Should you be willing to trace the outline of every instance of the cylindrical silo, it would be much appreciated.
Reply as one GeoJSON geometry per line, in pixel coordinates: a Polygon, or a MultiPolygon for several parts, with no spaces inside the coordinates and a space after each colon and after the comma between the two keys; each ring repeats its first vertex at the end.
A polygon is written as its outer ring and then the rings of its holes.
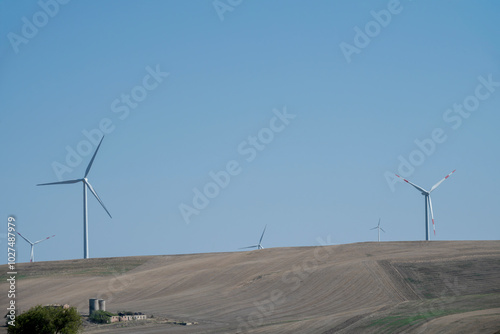
{"type": "Polygon", "coordinates": [[[95,311],[99,310],[99,306],[98,299],[89,299],[89,315],[90,315],[95,311]]]}
{"type": "Polygon", "coordinates": [[[106,310],[105,300],[99,299],[98,302],[99,310],[103,311],[107,311],[106,310]]]}

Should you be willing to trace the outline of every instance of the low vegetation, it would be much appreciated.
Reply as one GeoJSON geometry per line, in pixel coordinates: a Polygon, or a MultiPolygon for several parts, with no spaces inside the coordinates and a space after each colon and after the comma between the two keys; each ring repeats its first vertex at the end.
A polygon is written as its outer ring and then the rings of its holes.
{"type": "Polygon", "coordinates": [[[392,332],[406,332],[410,327],[418,325],[430,320],[449,315],[470,312],[480,310],[494,309],[500,307],[500,294],[486,294],[484,295],[474,295],[445,297],[416,301],[409,301],[396,306],[384,314],[375,314],[371,317],[367,318],[359,323],[356,329],[362,332],[375,332],[379,333],[392,332]]]}
{"type": "Polygon", "coordinates": [[[369,327],[376,326],[386,329],[394,330],[400,328],[404,326],[412,326],[422,321],[460,312],[455,310],[435,310],[421,313],[405,315],[389,316],[377,320],[370,324],[369,327]]]}
{"type": "Polygon", "coordinates": [[[92,312],[92,313],[89,317],[89,321],[100,324],[106,324],[111,322],[111,317],[118,315],[107,311],[99,310],[96,311],[92,312]]]}

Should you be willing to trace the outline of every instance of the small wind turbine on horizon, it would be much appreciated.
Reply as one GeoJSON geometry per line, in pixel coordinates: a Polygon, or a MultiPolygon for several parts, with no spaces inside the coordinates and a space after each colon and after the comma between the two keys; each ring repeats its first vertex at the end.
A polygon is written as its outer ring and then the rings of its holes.
{"type": "Polygon", "coordinates": [[[55,237],[55,235],[50,236],[44,239],[39,240],[35,242],[32,242],[21,234],[22,233],[17,232],[21,237],[31,245],[30,258],[30,262],[35,262],[34,259],[34,245],[38,244],[39,243],[49,239],[53,237],[55,237]]]}
{"type": "Polygon", "coordinates": [[[438,182],[428,191],[417,185],[407,180],[396,174],[396,176],[402,179],[407,183],[411,185],[415,188],[420,191],[423,196],[424,194],[425,200],[425,217],[426,237],[427,242],[430,240],[429,229],[429,210],[431,216],[433,227],[434,235],[436,234],[435,230],[435,226],[433,214],[432,204],[430,194],[433,191],[444,181],[457,170],[454,170],[438,182]]]}
{"type": "Polygon", "coordinates": [[[241,249],[247,249],[251,248],[264,249],[261,244],[263,237],[267,227],[267,225],[266,225],[263,231],[258,244],[256,245],[240,248],[241,249]]]}
{"type": "Polygon", "coordinates": [[[385,234],[385,232],[380,226],[380,219],[379,217],[379,221],[377,226],[373,228],[369,229],[371,230],[378,229],[378,242],[380,242],[380,230],[382,230],[385,234]]]}
{"type": "Polygon", "coordinates": [[[38,184],[36,186],[54,185],[65,184],[71,184],[75,183],[82,182],[83,186],[83,205],[84,239],[84,257],[85,259],[89,258],[88,237],[88,230],[87,197],[87,188],[89,189],[104,209],[111,219],[112,218],[109,212],[100,198],[95,191],[90,183],[87,178],[97,153],[102,143],[104,136],[103,136],[97,147],[95,152],[90,161],[87,167],[83,178],[79,179],[70,180],[50,183],[38,184]]]}

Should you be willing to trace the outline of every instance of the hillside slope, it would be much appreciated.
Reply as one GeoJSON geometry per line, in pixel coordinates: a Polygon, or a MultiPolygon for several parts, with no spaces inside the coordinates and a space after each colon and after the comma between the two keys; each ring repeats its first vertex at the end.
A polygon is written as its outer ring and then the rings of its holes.
{"type": "MultiPolygon", "coordinates": [[[[87,328],[88,333],[163,333],[166,329],[172,333],[312,333],[407,332],[411,333],[438,332],[452,326],[471,334],[480,325],[493,332],[500,330],[500,241],[434,241],[418,242],[363,243],[318,247],[280,248],[243,252],[79,260],[18,264],[18,273],[24,277],[18,281],[17,304],[23,310],[37,304],[68,303],[77,307],[81,313],[88,313],[88,298],[104,298],[107,302],[107,309],[111,311],[125,310],[140,311],[153,316],[199,322],[193,326],[178,326],[158,323],[143,325],[139,331],[137,327],[103,327],[87,328]]],[[[6,266],[1,266],[1,272],[6,273],[6,266]]],[[[7,284],[1,283],[3,292],[7,284]]]]}

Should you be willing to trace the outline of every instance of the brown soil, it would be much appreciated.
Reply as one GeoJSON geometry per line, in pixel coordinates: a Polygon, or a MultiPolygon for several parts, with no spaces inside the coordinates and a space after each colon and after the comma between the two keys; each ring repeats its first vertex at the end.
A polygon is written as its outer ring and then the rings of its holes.
{"type": "MultiPolygon", "coordinates": [[[[365,243],[319,247],[279,248],[246,252],[77,260],[18,264],[17,301],[18,309],[25,310],[37,304],[67,303],[77,307],[81,313],[88,313],[88,298],[101,298],[106,300],[108,310],[114,312],[122,310],[139,311],[156,317],[152,320],[143,323],[85,327],[88,333],[234,333],[390,333],[397,332],[420,333],[472,333],[483,326],[492,333],[500,329],[500,241],[434,241],[418,242],[365,243]],[[174,319],[199,323],[191,326],[167,324],[162,319],[174,319]]],[[[5,265],[0,267],[0,273],[8,272],[5,265]]],[[[1,283],[2,291],[7,287],[6,283],[1,283]]],[[[5,304],[5,292],[0,299],[5,304]]]]}

